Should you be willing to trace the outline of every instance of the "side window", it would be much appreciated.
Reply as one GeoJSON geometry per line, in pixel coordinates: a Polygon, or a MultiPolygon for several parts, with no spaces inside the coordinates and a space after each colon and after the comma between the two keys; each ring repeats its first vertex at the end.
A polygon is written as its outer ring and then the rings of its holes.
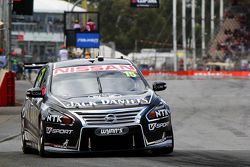
{"type": "Polygon", "coordinates": [[[44,76],[46,72],[46,67],[45,67],[43,68],[39,71],[39,72],[34,85],[34,88],[36,88],[40,87],[41,84],[44,76]]]}
{"type": "Polygon", "coordinates": [[[39,83],[39,79],[37,78],[39,78],[41,74],[41,70],[40,70],[37,76],[33,87],[36,88],[38,87],[39,83]]]}
{"type": "Polygon", "coordinates": [[[49,73],[49,69],[47,67],[43,77],[42,81],[40,85],[41,89],[43,87],[46,87],[47,82],[49,73]]]}

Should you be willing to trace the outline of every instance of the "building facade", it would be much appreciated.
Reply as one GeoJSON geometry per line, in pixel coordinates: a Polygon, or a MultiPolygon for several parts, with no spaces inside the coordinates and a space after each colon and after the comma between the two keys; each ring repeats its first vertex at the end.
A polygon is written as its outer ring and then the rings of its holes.
{"type": "MultiPolygon", "coordinates": [[[[23,56],[24,61],[29,62],[34,62],[55,61],[60,47],[64,42],[64,11],[71,11],[73,7],[73,4],[60,0],[34,0],[34,9],[33,15],[29,16],[17,15],[12,14],[12,42],[13,54],[23,56]]],[[[87,11],[82,8],[76,6],[73,11],[78,11],[80,12],[87,11]]]]}

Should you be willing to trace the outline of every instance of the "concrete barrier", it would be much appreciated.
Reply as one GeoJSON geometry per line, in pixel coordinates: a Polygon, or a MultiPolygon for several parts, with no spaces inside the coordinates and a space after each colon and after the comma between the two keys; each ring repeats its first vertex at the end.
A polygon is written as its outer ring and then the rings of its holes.
{"type": "Polygon", "coordinates": [[[177,77],[191,77],[189,76],[196,77],[213,77],[213,76],[217,77],[221,77],[234,78],[232,77],[246,78],[250,79],[250,71],[198,71],[194,70],[186,71],[170,72],[162,71],[155,71],[143,70],[142,73],[143,75],[148,77],[153,76],[160,76],[177,77]]]}
{"type": "Polygon", "coordinates": [[[14,106],[15,104],[15,73],[14,73],[10,71],[9,72],[5,70],[0,70],[0,106],[14,106]]]}

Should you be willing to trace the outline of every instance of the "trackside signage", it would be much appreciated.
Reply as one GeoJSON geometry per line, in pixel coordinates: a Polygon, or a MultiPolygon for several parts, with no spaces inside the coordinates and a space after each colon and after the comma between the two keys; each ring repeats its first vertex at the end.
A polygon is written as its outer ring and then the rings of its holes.
{"type": "Polygon", "coordinates": [[[132,71],[136,72],[136,69],[131,65],[95,65],[91,66],[80,66],[74,67],[58,68],[54,69],[53,73],[53,77],[54,76],[61,74],[72,73],[83,72],[100,71],[132,71]]]}
{"type": "Polygon", "coordinates": [[[140,8],[159,8],[159,0],[130,0],[131,6],[131,7],[140,8]]]}
{"type": "Polygon", "coordinates": [[[97,33],[77,33],[76,36],[76,47],[79,48],[99,48],[100,44],[100,35],[97,33]]]}

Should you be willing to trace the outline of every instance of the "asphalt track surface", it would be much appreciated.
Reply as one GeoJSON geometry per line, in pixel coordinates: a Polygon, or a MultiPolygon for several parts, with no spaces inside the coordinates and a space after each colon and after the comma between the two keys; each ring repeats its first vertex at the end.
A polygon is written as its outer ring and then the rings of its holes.
{"type": "MultiPolygon", "coordinates": [[[[250,166],[250,80],[167,80],[168,90],[159,93],[170,105],[172,109],[172,120],[174,129],[175,147],[173,154],[158,156],[154,156],[149,152],[121,152],[73,155],[53,155],[48,158],[42,158],[35,154],[23,154],[21,150],[20,133],[20,108],[13,109],[5,108],[7,109],[0,108],[0,167],[4,167],[43,166],[54,166],[58,167],[65,166],[82,166],[86,167],[90,166],[109,167],[117,166],[122,167],[129,166],[142,167],[146,166],[150,167],[173,166],[238,166],[250,166]]],[[[22,104],[22,97],[25,89],[29,88],[29,83],[25,81],[16,81],[17,100],[22,104]]]]}

